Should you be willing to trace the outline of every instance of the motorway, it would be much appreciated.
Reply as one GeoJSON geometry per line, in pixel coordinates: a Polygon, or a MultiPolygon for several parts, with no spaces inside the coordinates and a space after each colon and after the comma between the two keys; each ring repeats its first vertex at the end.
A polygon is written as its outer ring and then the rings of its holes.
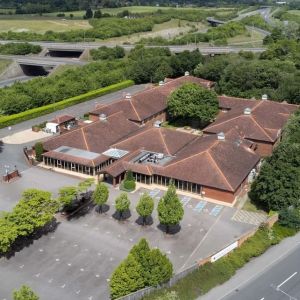
{"type": "Polygon", "coordinates": [[[249,283],[233,292],[229,295],[221,299],[223,300],[241,300],[239,299],[248,300],[282,300],[286,299],[295,300],[300,300],[300,244],[296,249],[282,260],[276,263],[276,264],[249,283]]]}
{"type": "Polygon", "coordinates": [[[19,76],[12,78],[1,81],[0,82],[0,88],[7,86],[10,86],[16,82],[24,82],[32,79],[34,77],[23,75],[25,76],[19,76]]]}

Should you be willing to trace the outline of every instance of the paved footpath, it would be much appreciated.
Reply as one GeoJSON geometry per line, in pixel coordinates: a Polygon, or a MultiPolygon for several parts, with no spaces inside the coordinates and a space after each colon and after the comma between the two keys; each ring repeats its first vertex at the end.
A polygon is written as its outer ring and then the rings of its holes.
{"type": "Polygon", "coordinates": [[[143,84],[141,85],[135,85],[121,90],[116,92],[99,97],[93,99],[61,110],[27,121],[11,126],[11,131],[6,128],[0,129],[0,138],[4,137],[31,127],[36,124],[39,124],[45,121],[50,120],[56,117],[57,115],[68,114],[74,115],[75,117],[79,117],[90,111],[94,109],[95,105],[99,103],[103,104],[107,104],[115,101],[121,98],[124,93],[129,93],[133,94],[143,90],[147,87],[143,84]]]}
{"type": "MultiPolygon", "coordinates": [[[[272,247],[262,255],[248,263],[242,269],[238,270],[236,274],[227,282],[211,290],[210,292],[203,296],[198,298],[198,300],[206,300],[237,299],[232,297],[236,292],[243,291],[243,289],[247,289],[248,286],[256,282],[258,278],[265,278],[268,274],[272,273],[272,270],[276,270],[276,266],[285,260],[293,259],[292,254],[299,249],[300,243],[300,233],[291,238],[287,238],[277,245],[272,247]]],[[[299,261],[294,261],[295,264],[299,266],[299,261]]],[[[256,285],[254,284],[252,287],[252,291],[254,290],[256,285]]],[[[253,299],[257,299],[253,293],[253,299]]],[[[258,300],[265,299],[264,298],[258,298],[258,300]]],[[[287,298],[281,298],[284,299],[289,299],[287,298]]]]}

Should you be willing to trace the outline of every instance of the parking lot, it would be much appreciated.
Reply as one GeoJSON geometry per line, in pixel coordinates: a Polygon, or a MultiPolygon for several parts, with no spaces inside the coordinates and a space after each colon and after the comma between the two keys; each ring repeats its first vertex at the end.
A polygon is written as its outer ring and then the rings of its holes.
{"type": "MultiPolygon", "coordinates": [[[[126,257],[131,247],[143,237],[147,239],[152,247],[157,247],[166,253],[173,263],[175,273],[192,265],[195,261],[205,257],[228,245],[239,236],[251,229],[254,225],[231,221],[236,209],[201,201],[182,195],[180,196],[185,212],[180,231],[173,235],[165,233],[160,229],[156,211],[153,212],[153,224],[145,227],[137,224],[138,215],[135,211],[136,204],[142,192],[148,192],[155,200],[156,206],[163,193],[160,189],[149,190],[141,189],[129,194],[131,202],[131,215],[127,220],[119,221],[114,218],[115,209],[114,202],[120,191],[110,187],[109,210],[104,214],[100,214],[93,209],[79,217],[68,221],[63,218],[55,232],[47,234],[8,260],[3,258],[0,261],[0,279],[2,283],[0,289],[0,299],[10,299],[11,291],[23,284],[29,284],[40,296],[44,300],[62,299],[67,300],[81,300],[109,299],[108,280],[115,267],[126,257]]],[[[76,181],[76,179],[39,169],[40,173],[37,177],[42,178],[48,174],[57,178],[56,185],[68,182],[76,181]]],[[[19,185],[24,178],[14,184],[19,185]]],[[[55,184],[49,187],[53,189],[55,184]]]]}

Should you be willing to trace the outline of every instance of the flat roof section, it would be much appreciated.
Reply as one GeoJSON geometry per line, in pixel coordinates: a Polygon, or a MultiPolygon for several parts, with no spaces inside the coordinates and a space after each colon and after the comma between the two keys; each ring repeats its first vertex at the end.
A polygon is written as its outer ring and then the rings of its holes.
{"type": "Polygon", "coordinates": [[[103,152],[103,155],[117,159],[119,159],[128,154],[129,152],[124,150],[113,148],[109,149],[107,151],[103,152]]]}
{"type": "Polygon", "coordinates": [[[73,156],[79,158],[91,160],[93,160],[100,156],[100,154],[93,152],[88,151],[70,147],[66,146],[60,146],[60,147],[54,150],[54,152],[56,152],[73,156]]]}

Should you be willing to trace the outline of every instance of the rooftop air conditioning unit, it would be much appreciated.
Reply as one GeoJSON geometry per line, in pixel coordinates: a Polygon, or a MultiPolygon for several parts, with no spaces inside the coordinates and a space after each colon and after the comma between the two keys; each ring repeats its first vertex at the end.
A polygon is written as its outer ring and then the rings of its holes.
{"type": "Polygon", "coordinates": [[[163,86],[165,84],[164,81],[159,81],[159,86],[163,86]]]}
{"type": "Polygon", "coordinates": [[[187,76],[191,75],[190,74],[187,70],[184,75],[187,76]]]}
{"type": "Polygon", "coordinates": [[[262,96],[262,100],[268,100],[268,95],[267,94],[263,94],[262,96]]]}

